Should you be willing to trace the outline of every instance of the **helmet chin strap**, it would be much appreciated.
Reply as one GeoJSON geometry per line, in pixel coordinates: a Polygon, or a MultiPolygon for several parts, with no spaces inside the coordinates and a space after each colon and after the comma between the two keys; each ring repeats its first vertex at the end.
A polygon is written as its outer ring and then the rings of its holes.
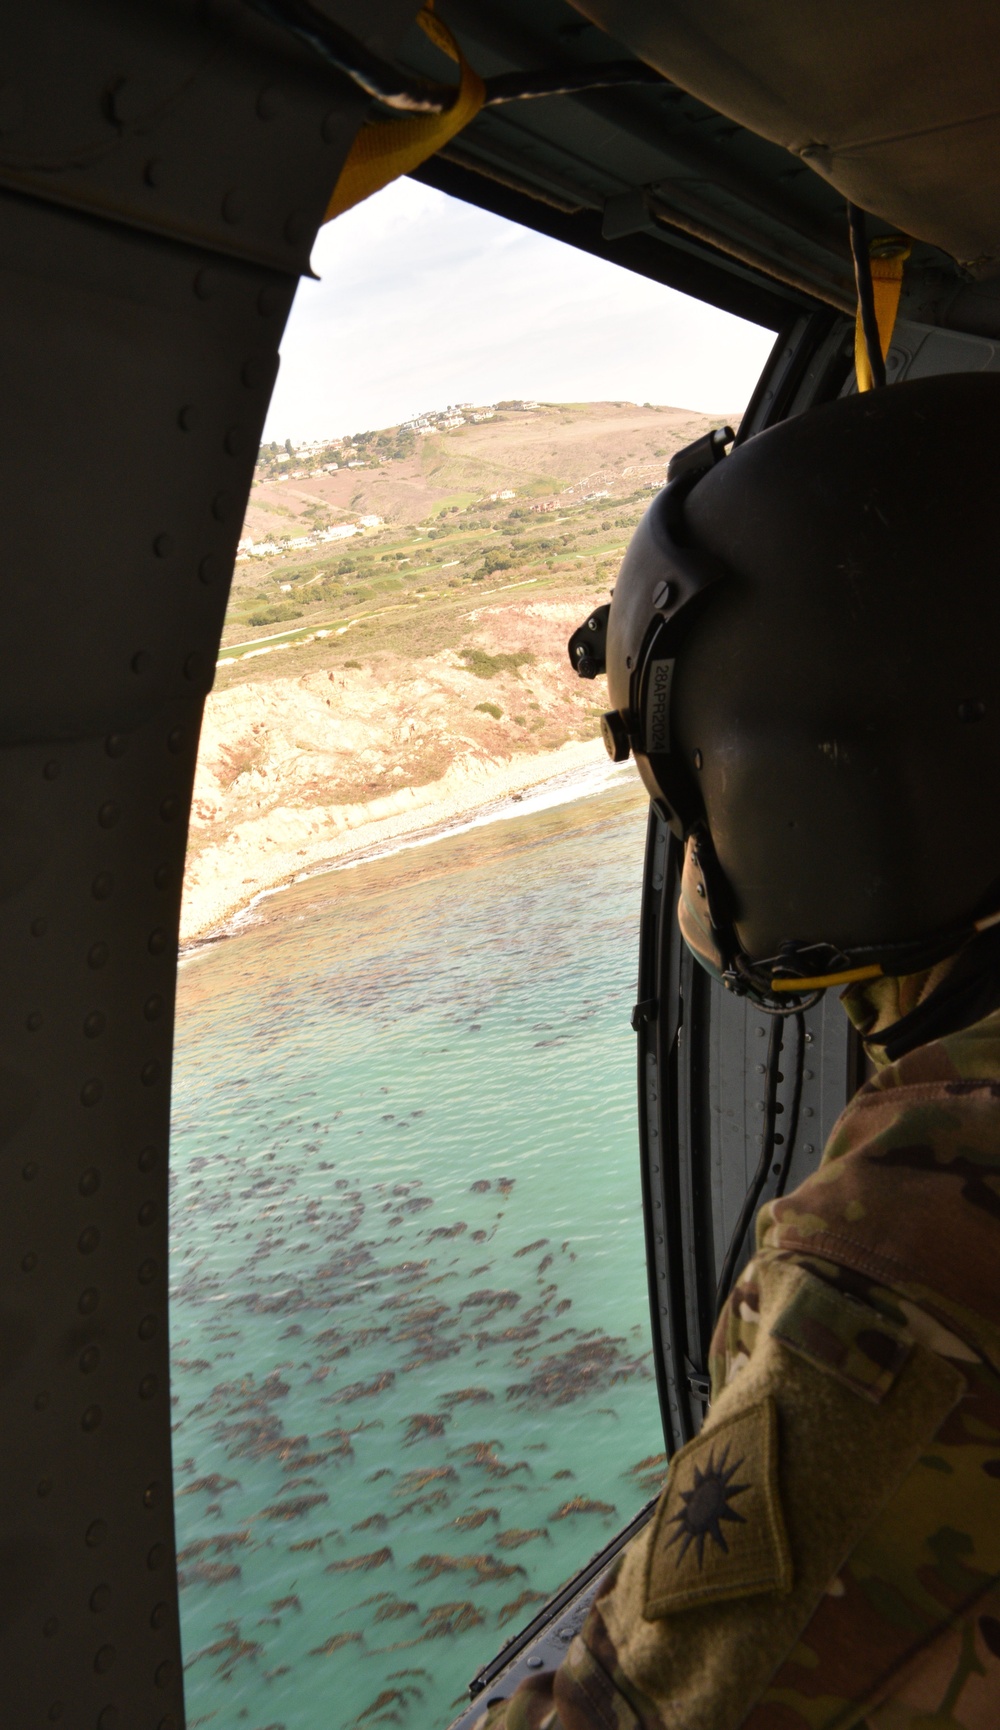
{"type": "Polygon", "coordinates": [[[777,955],[756,960],[742,948],[731,909],[732,895],[706,824],[696,825],[686,840],[678,912],[679,927],[685,942],[704,969],[737,995],[747,996],[766,1014],[790,1015],[811,1006],[826,989],[886,976],[899,976],[920,971],[963,948],[973,938],[1000,925],[1000,910],[956,923],[928,939],[845,952],[833,944],[786,942],[777,955]]]}

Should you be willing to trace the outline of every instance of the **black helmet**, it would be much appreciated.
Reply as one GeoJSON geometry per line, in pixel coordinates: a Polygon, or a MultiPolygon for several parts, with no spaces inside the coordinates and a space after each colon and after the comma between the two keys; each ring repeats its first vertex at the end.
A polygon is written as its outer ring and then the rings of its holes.
{"type": "Polygon", "coordinates": [[[787,1006],[790,993],[864,974],[911,972],[949,953],[1000,910],[1000,416],[1000,376],[958,374],[913,381],[828,404],[753,437],[725,457],[728,428],[681,453],[629,545],[609,609],[600,609],[570,641],[571,660],[586,676],[606,666],[613,709],[605,721],[605,742],[618,759],[633,750],[643,780],[687,845],[681,915],[684,932],[734,987],[787,1006]]]}

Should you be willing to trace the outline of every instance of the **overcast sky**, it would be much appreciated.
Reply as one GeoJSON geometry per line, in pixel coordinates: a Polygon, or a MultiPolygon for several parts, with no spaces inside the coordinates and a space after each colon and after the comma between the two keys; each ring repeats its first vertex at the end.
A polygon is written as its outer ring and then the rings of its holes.
{"type": "Polygon", "coordinates": [[[550,401],[628,400],[678,406],[724,415],[742,410],[772,343],[772,333],[409,180],[400,180],[320,230],[311,261],[320,280],[301,282],[282,346],[282,363],[265,430],[265,439],[302,441],[391,425],[422,411],[458,402],[524,397],[550,401]]]}

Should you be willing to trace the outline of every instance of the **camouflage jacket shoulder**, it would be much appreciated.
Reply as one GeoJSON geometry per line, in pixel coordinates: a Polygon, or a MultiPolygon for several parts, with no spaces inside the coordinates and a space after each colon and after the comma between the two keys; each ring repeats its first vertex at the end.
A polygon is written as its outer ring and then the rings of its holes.
{"type": "Polygon", "coordinates": [[[615,1566],[559,1672],[537,1678],[485,1718],[491,1730],[914,1730],[991,1730],[1000,1720],[1000,1345],[1000,1290],[994,1289],[1000,1234],[1000,1014],[883,1069],[846,1108],[815,1177],[762,1215],[758,1254],[730,1298],[712,1343],[713,1399],[702,1433],[675,1456],[655,1518],[615,1566]]]}
{"type": "Polygon", "coordinates": [[[757,1228],[758,1252],[766,1255],[819,1256],[893,1291],[937,1317],[1000,1367],[1000,1279],[996,1276],[1000,1241],[1000,1011],[969,1028],[920,1048],[885,1068],[859,1090],[836,1123],[819,1168],[798,1190],[762,1209],[757,1228]]]}

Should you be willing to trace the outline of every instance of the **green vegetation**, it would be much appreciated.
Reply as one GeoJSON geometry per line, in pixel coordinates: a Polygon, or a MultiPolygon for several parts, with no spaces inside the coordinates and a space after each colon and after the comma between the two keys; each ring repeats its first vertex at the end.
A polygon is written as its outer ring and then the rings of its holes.
{"type": "Polygon", "coordinates": [[[475,711],[490,715],[494,719],[499,721],[502,717],[502,710],[497,704],[487,701],[476,704],[475,711]]]}
{"type": "Polygon", "coordinates": [[[257,608],[247,615],[246,623],[255,627],[278,623],[303,617],[303,609],[290,602],[280,602],[257,608]]]}
{"type": "Polygon", "coordinates": [[[490,679],[502,672],[508,672],[517,675],[521,666],[534,665],[535,655],[527,650],[492,655],[479,647],[467,647],[459,651],[460,657],[465,661],[467,669],[477,677],[484,679],[490,679]]]}

